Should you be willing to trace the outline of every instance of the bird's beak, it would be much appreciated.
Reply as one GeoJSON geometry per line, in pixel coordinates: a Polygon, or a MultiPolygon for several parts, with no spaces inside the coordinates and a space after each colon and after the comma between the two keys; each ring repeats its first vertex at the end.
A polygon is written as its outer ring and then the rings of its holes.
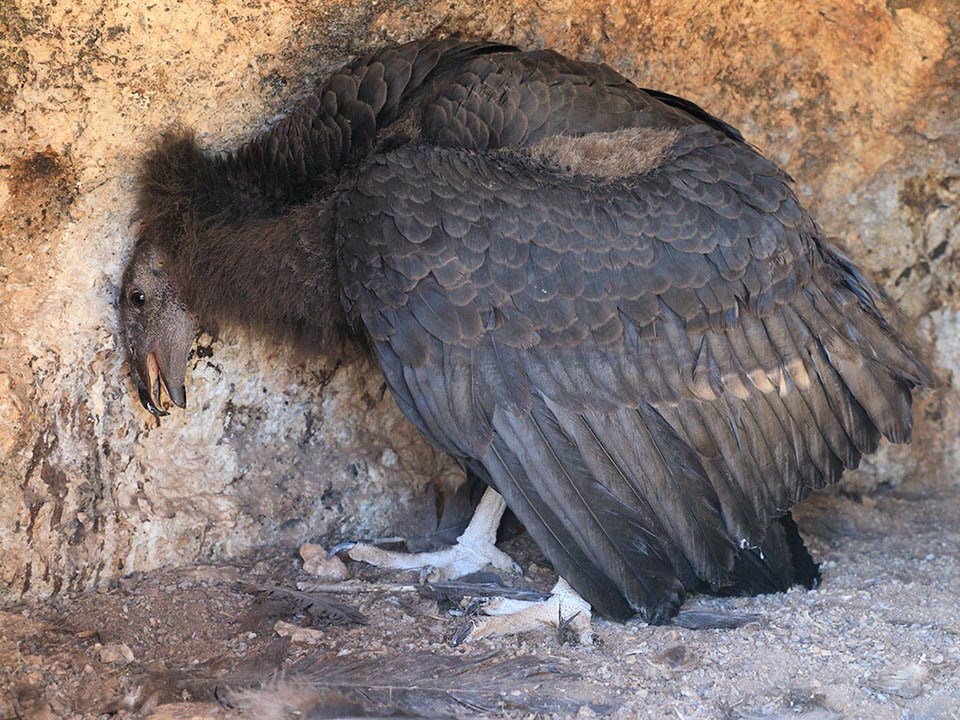
{"type": "Polygon", "coordinates": [[[151,414],[158,417],[166,416],[169,404],[164,401],[164,394],[170,403],[183,409],[186,405],[185,377],[190,350],[199,330],[196,318],[190,313],[179,308],[167,312],[157,331],[147,334],[146,342],[138,343],[140,350],[132,341],[129,347],[133,348],[128,355],[131,359],[131,370],[141,404],[151,414]]]}
{"type": "Polygon", "coordinates": [[[165,394],[174,405],[181,408],[186,407],[185,375],[187,358],[189,350],[189,344],[187,350],[180,353],[175,357],[171,357],[172,353],[164,353],[154,350],[147,353],[144,364],[135,370],[139,398],[144,408],[153,415],[160,417],[168,415],[164,408],[163,395],[165,394]]]}

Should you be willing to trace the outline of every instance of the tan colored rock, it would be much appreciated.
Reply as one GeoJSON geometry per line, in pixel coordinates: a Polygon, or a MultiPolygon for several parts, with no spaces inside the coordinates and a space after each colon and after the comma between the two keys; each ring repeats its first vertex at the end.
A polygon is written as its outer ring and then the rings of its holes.
{"type": "MultiPolygon", "coordinates": [[[[960,372],[960,81],[959,14],[953,0],[816,0],[778,5],[733,0],[705,3],[695,0],[436,0],[360,2],[180,3],[164,0],[148,6],[123,0],[108,5],[90,0],[41,4],[12,0],[0,15],[0,558],[0,599],[86,589],[130,571],[232,558],[267,544],[298,545],[309,538],[349,538],[424,532],[434,521],[435,485],[453,466],[429,448],[384,393],[382,376],[370,366],[340,367],[318,358],[304,358],[229,331],[190,363],[188,409],[157,422],[138,408],[117,343],[114,299],[119,271],[133,240],[133,180],[136,164],[157,134],[177,122],[193,126],[206,146],[221,150],[252,136],[296,104],[324,72],[371,46],[444,30],[489,37],[608,63],[641,84],[688,96],[742,129],[750,140],[797,177],[799,190],[827,233],[844,238],[854,256],[879,275],[934,345],[938,363],[960,372]]],[[[864,466],[861,483],[914,481],[927,489],[954,482],[960,459],[960,423],[934,399],[918,408],[914,446],[886,451],[864,466]]]]}
{"type": "Polygon", "coordinates": [[[325,634],[319,630],[297,626],[283,621],[277,621],[274,626],[275,632],[281,637],[289,637],[293,643],[317,644],[321,642],[325,639],[325,634]]]}
{"type": "Polygon", "coordinates": [[[314,544],[304,544],[299,551],[304,562],[303,567],[304,572],[319,578],[331,580],[345,580],[350,578],[350,573],[345,563],[338,557],[328,558],[326,549],[322,546],[314,544]]]}
{"type": "Polygon", "coordinates": [[[134,662],[135,658],[134,654],[129,646],[124,643],[108,643],[99,649],[99,657],[101,662],[108,664],[126,665],[134,662]]]}

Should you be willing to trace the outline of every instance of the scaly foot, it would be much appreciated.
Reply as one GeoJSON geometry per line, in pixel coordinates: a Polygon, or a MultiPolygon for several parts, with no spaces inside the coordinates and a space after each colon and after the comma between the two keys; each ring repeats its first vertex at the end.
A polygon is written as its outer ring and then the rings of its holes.
{"type": "Polygon", "coordinates": [[[495,547],[497,530],[506,506],[502,497],[489,487],[485,492],[472,519],[463,533],[451,547],[438,551],[412,554],[385,550],[374,545],[348,542],[337,545],[330,551],[330,555],[343,554],[352,560],[361,561],[379,567],[404,570],[422,569],[421,576],[431,582],[439,582],[460,577],[480,570],[489,565],[503,572],[519,573],[520,569],[509,556],[495,547]]]}

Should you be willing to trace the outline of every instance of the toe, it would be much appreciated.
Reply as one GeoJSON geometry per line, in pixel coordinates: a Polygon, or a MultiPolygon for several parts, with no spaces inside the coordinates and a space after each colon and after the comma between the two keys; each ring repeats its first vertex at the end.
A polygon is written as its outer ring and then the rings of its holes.
{"type": "Polygon", "coordinates": [[[589,645],[593,644],[592,624],[589,612],[585,613],[578,611],[573,615],[562,620],[559,625],[558,629],[561,642],[569,642],[573,644],[589,645]]]}
{"type": "Polygon", "coordinates": [[[421,583],[438,583],[447,581],[455,578],[459,576],[451,566],[442,566],[438,567],[430,566],[425,566],[420,571],[419,579],[421,583]]]}
{"type": "Polygon", "coordinates": [[[476,639],[473,635],[476,630],[483,624],[483,621],[477,618],[472,618],[461,625],[450,639],[450,646],[456,647],[466,642],[476,639]]]}
{"type": "Polygon", "coordinates": [[[327,559],[331,559],[339,556],[342,560],[345,557],[349,559],[349,550],[353,548],[357,543],[350,541],[346,541],[337,544],[332,547],[327,554],[327,559]]]}

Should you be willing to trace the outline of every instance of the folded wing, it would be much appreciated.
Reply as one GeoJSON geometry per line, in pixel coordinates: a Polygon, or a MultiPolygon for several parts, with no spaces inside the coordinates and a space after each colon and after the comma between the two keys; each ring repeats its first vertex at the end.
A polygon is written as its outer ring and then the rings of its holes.
{"type": "Polygon", "coordinates": [[[480,149],[461,140],[471,116],[424,128],[425,141],[370,158],[338,205],[343,300],[349,315],[364,327],[401,409],[434,443],[488,477],[563,576],[601,612],[621,619],[637,611],[653,622],[669,619],[687,590],[704,582],[718,588],[736,582],[737,557],[763,544],[772,522],[813,489],[829,484],[875,449],[881,435],[897,443],[910,439],[911,388],[929,382],[928,370],[892,325],[889,301],[845,258],[825,241],[795,197],[784,173],[710,118],[685,117],[633,89],[639,99],[602,136],[575,134],[567,144],[537,144],[558,136],[552,130],[510,138],[510,148],[487,139],[480,149]],[[640,153],[635,172],[603,172],[603,163],[577,165],[591,153],[606,152],[621,131],[624,151],[640,153]],[[651,133],[622,133],[637,125],[668,134],[666,146],[645,155],[638,143],[659,141],[651,133]]]}

